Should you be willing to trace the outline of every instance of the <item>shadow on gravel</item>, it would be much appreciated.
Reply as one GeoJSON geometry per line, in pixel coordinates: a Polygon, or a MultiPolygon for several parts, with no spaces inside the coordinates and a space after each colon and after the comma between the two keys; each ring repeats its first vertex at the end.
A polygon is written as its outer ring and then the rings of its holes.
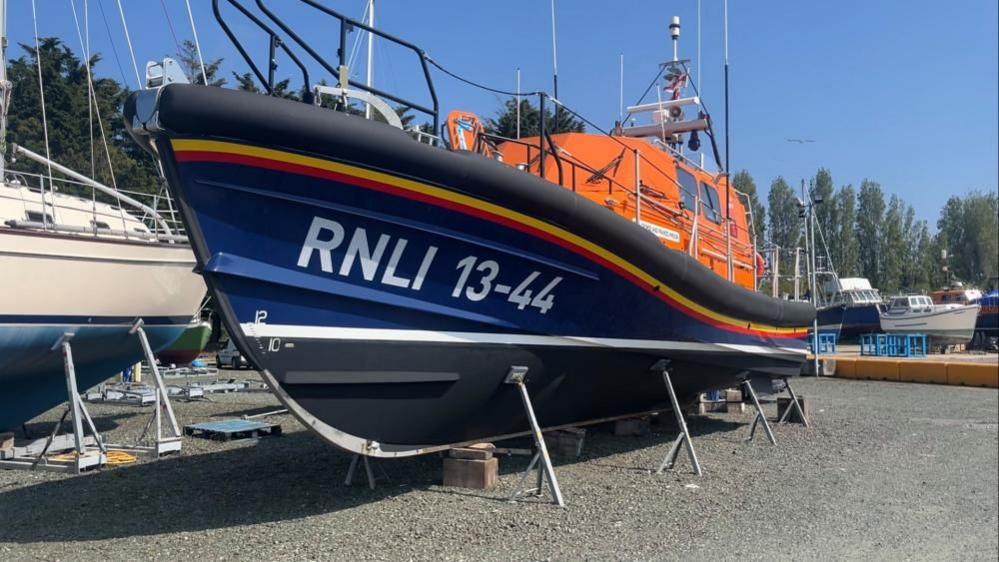
{"type": "MultiPolygon", "coordinates": [[[[437,454],[391,461],[372,460],[375,475],[387,474],[391,480],[379,479],[375,491],[367,488],[363,470],[356,473],[354,486],[348,487],[343,483],[351,458],[303,430],[275,438],[265,438],[255,442],[234,443],[224,451],[175,457],[44,482],[0,493],[0,540],[21,543],[95,540],[205,530],[288,520],[334,512],[440,485],[441,461],[437,454]]],[[[667,424],[653,427],[653,433],[638,437],[616,437],[598,428],[589,430],[582,458],[555,458],[556,467],[652,447],[665,451],[676,434],[676,429],[667,424]]],[[[694,436],[735,429],[746,424],[708,418],[693,418],[689,426],[694,436]]],[[[506,501],[508,491],[479,492],[440,488],[432,491],[506,501]]],[[[529,457],[501,457],[501,474],[508,475],[525,470],[529,457]]],[[[26,481],[34,477],[29,473],[23,473],[26,481]]],[[[644,470],[650,467],[619,467],[644,470]]]]}
{"type": "MultiPolygon", "coordinates": [[[[435,484],[440,474],[440,460],[435,457],[419,457],[385,465],[391,475],[406,475],[407,485],[380,480],[374,492],[363,485],[363,472],[357,475],[353,488],[342,484],[351,458],[303,431],[276,438],[265,438],[253,444],[214,453],[174,457],[42,483],[0,493],[0,540],[20,543],[94,540],[222,528],[294,519],[346,509],[407,492],[417,487],[435,484]]],[[[33,476],[23,473],[26,481],[33,476]]]]}
{"type": "MultiPolygon", "coordinates": [[[[117,428],[121,425],[118,421],[138,416],[149,415],[152,410],[138,409],[134,411],[123,412],[112,414],[102,414],[93,418],[95,426],[100,433],[108,432],[117,428]]],[[[14,432],[18,439],[39,439],[48,437],[52,432],[58,420],[47,420],[49,421],[34,422],[26,424],[14,432]]],[[[62,422],[60,433],[72,432],[72,425],[68,418],[62,422]]],[[[90,430],[84,429],[88,434],[90,430]]]]}

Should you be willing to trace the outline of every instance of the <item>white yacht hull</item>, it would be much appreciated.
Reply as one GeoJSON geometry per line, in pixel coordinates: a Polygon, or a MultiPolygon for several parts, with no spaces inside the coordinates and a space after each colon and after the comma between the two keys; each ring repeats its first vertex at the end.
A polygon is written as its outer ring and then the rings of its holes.
{"type": "Polygon", "coordinates": [[[0,329],[0,430],[15,427],[65,400],[65,384],[61,353],[50,348],[64,332],[75,334],[72,342],[79,389],[84,390],[102,381],[143,357],[137,338],[127,332],[136,319],[142,318],[154,352],[171,344],[188,325],[206,291],[202,278],[193,271],[195,260],[189,246],[0,228],[0,329]]]}
{"type": "Polygon", "coordinates": [[[933,311],[919,312],[908,311],[903,314],[882,313],[880,317],[880,323],[882,332],[900,334],[926,334],[934,345],[963,344],[969,342],[973,336],[977,317],[980,309],[980,305],[965,305],[963,306],[949,306],[943,309],[936,307],[933,311]]]}

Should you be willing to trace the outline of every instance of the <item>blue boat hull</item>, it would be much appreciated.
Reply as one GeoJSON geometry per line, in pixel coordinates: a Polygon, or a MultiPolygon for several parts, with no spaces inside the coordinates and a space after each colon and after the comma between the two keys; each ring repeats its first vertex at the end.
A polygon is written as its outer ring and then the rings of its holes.
{"type": "MultiPolygon", "coordinates": [[[[74,333],[71,342],[78,390],[83,391],[96,385],[142,359],[143,352],[136,335],[128,334],[132,323],[103,324],[100,319],[81,323],[66,319],[36,319],[31,323],[0,323],[0,402],[0,431],[13,429],[66,400],[67,387],[61,350],[50,349],[64,333],[74,333]]],[[[154,351],[169,346],[188,325],[184,319],[154,319],[147,319],[144,328],[154,351]]]]}
{"type": "MultiPolygon", "coordinates": [[[[336,445],[361,454],[392,456],[421,453],[453,444],[525,432],[528,426],[516,390],[503,382],[512,366],[528,366],[528,386],[542,426],[551,427],[595,421],[669,407],[661,377],[649,368],[662,358],[668,360],[678,392],[686,402],[702,391],[725,387],[751,376],[796,376],[804,359],[806,328],[814,309],[772,300],[725,282],[684,254],[667,250],[646,231],[562,189],[482,157],[431,149],[381,125],[324,111],[257,96],[169,86],[160,97],[187,94],[240,100],[217,108],[240,107],[239,126],[254,136],[262,131],[245,120],[278,109],[334,121],[314,130],[335,131],[344,148],[316,139],[306,143],[340,155],[319,157],[239,142],[158,136],[155,142],[173,194],[179,202],[204,277],[240,350],[262,369],[275,392],[306,425],[336,445]],[[727,307],[784,324],[733,318],[727,307]],[[651,275],[635,262],[654,260],[662,272],[651,275]],[[265,113],[249,109],[259,102],[265,113]]],[[[208,110],[204,103],[176,98],[175,115],[208,110]]],[[[168,124],[172,112],[160,108],[160,119],[168,124]]],[[[290,127],[283,142],[302,129],[290,127]]]]}
{"type": "Polygon", "coordinates": [[[841,334],[841,339],[857,340],[861,334],[870,333],[876,333],[881,331],[880,322],[881,305],[871,304],[870,305],[847,307],[843,314],[843,318],[841,334]]]}

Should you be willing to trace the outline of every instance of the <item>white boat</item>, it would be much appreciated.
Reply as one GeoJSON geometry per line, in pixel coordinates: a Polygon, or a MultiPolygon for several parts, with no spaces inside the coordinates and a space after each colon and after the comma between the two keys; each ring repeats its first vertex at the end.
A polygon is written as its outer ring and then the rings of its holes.
{"type": "MultiPolygon", "coordinates": [[[[83,391],[142,359],[143,352],[137,337],[128,332],[135,321],[140,318],[154,352],[171,344],[189,324],[207,290],[202,279],[193,270],[195,262],[190,245],[160,216],[147,216],[155,230],[123,207],[73,195],[30,188],[25,184],[37,185],[48,178],[7,172],[7,181],[0,182],[0,390],[0,430],[13,428],[67,399],[62,354],[51,348],[64,333],[73,334],[72,345],[78,388],[83,391]]],[[[64,190],[82,187],[65,182],[64,190]]]]}
{"type": "Polygon", "coordinates": [[[893,297],[888,308],[880,314],[880,324],[883,332],[895,334],[927,334],[932,345],[944,345],[963,344],[969,342],[973,336],[980,305],[976,304],[967,305],[957,304],[934,304],[930,297],[919,295],[893,297]]]}

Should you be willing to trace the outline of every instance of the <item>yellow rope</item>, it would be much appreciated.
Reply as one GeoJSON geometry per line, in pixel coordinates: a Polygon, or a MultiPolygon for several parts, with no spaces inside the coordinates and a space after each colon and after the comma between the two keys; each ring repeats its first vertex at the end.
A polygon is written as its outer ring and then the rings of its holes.
{"type": "MultiPolygon", "coordinates": [[[[124,451],[116,450],[109,450],[107,453],[107,465],[114,465],[129,464],[137,461],[136,456],[124,451]]],[[[75,460],[78,454],[75,450],[70,452],[48,456],[49,460],[67,462],[75,460]]]]}

